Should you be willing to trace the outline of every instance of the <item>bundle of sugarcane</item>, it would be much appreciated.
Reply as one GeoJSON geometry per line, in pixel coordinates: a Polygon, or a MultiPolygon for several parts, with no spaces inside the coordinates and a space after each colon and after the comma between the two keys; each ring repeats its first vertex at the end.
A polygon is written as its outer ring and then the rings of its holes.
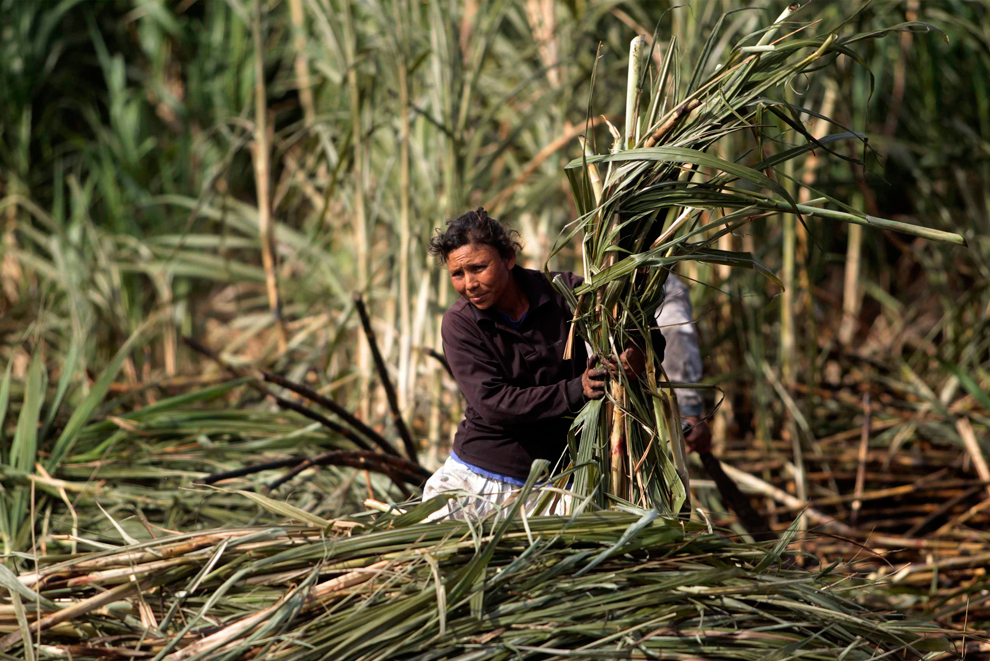
{"type": "Polygon", "coordinates": [[[38,557],[36,570],[18,576],[0,566],[0,580],[7,592],[0,607],[0,653],[24,655],[26,640],[48,654],[76,658],[233,659],[237,658],[348,659],[658,658],[754,659],[791,657],[869,659],[888,654],[903,658],[926,658],[947,646],[934,626],[884,616],[849,600],[851,587],[830,580],[834,567],[816,573],[794,568],[786,552],[787,538],[775,544],[747,544],[713,532],[704,526],[659,518],[655,510],[589,511],[570,517],[525,517],[521,507],[548,464],[538,461],[518,498],[507,504],[502,516],[471,525],[463,522],[420,523],[441,504],[439,498],[404,512],[370,513],[332,522],[254,493],[248,497],[281,518],[304,522],[267,527],[245,527],[165,537],[91,554],[38,557]]]}
{"type": "Polygon", "coordinates": [[[579,495],[594,493],[600,506],[616,499],[657,507],[662,512],[678,512],[685,498],[686,467],[678,413],[665,377],[659,372],[648,337],[664,295],[664,284],[671,267],[688,260],[755,269],[780,284],[774,274],[750,254],[714,249],[720,237],[758,219],[787,214],[895,230],[933,240],[965,244],[960,235],[869,216],[805,185],[814,197],[800,205],[780,167],[815,150],[829,154],[837,140],[865,140],[865,136],[848,131],[817,140],[802,126],[802,113],[821,118],[820,114],[784,101],[783,88],[796,76],[809,76],[844,55],[857,62],[856,43],[904,30],[929,28],[921,23],[906,23],[866,34],[808,36],[815,24],[796,26],[790,20],[798,5],[791,5],[770,26],[741,39],[718,66],[709,67],[709,57],[721,39],[722,20],[715,26],[699,59],[683,79],[678,75],[677,48],[672,39],[655,72],[643,66],[646,40],[639,36],[631,43],[624,133],[610,126],[615,141],[609,154],[596,154],[586,143],[585,154],[566,167],[579,216],[563,233],[554,252],[582,234],[585,284],[572,291],[557,283],[575,310],[575,329],[601,359],[616,362],[629,343],[638,344],[647,356],[647,372],[632,382],[618,369],[606,400],[589,402],[574,423],[582,431],[580,443],[573,446],[574,465],[579,467],[574,486],[579,495]],[[784,143],[788,130],[801,144],[784,143]]]}

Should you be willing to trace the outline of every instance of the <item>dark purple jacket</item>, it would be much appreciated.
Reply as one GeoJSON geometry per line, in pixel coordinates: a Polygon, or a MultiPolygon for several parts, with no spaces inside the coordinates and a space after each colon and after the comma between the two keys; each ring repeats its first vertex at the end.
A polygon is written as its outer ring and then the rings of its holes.
{"type": "MultiPolygon", "coordinates": [[[[513,329],[498,312],[479,310],[464,299],[457,301],[444,315],[442,329],[444,353],[459,387],[467,402],[465,416],[455,435],[454,452],[464,461],[489,471],[521,479],[527,478],[532,460],[542,458],[555,465],[565,451],[567,432],[572,418],[586,402],[580,380],[588,362],[585,343],[576,334],[570,361],[562,359],[573,314],[562,296],[556,292],[542,272],[515,266],[513,276],[529,300],[529,309],[518,331],[513,329]]],[[[564,271],[561,276],[571,289],[584,281],[581,277],[564,271]]]]}

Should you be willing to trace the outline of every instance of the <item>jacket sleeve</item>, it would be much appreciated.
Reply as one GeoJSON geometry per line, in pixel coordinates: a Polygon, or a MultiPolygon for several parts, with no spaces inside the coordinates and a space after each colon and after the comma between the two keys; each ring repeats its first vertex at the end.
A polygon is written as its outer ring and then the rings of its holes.
{"type": "Polygon", "coordinates": [[[475,325],[455,315],[446,315],[441,331],[445,356],[459,388],[470,406],[488,423],[499,425],[518,425],[546,420],[558,419],[564,415],[577,413],[585,402],[580,376],[547,386],[521,387],[509,383],[498,360],[491,352],[475,325]]]}
{"type": "MultiPolygon", "coordinates": [[[[687,288],[674,274],[670,274],[664,286],[665,300],[657,314],[657,322],[666,341],[666,349],[662,366],[671,381],[690,382],[699,382],[703,375],[703,369],[696,326],[687,288]]],[[[682,416],[700,416],[704,409],[703,399],[698,389],[688,388],[677,388],[675,392],[682,416]]]]}

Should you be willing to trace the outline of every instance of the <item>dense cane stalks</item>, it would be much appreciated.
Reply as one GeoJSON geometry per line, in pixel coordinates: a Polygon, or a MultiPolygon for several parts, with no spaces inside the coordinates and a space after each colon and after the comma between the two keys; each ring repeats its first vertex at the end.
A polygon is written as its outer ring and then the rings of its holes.
{"type": "MultiPolygon", "coordinates": [[[[696,65],[687,89],[669,86],[659,70],[647,104],[652,108],[670,107],[641,132],[639,122],[640,91],[648,75],[642,68],[644,40],[638,37],[630,44],[625,133],[609,126],[615,139],[608,154],[584,156],[569,163],[567,170],[579,215],[558,240],[557,250],[578,238],[583,241],[589,279],[570,295],[579,334],[603,360],[619,361],[619,354],[634,343],[649,356],[647,373],[631,383],[621,371],[614,375],[607,403],[589,402],[574,424],[582,436],[571,456],[576,466],[591,461],[577,487],[579,494],[596,493],[600,506],[610,497],[651,505],[668,514],[679,511],[686,498],[686,467],[678,417],[671,390],[657,387],[662,378],[648,338],[657,311],[664,303],[663,285],[671,268],[679,262],[692,261],[748,267],[764,274],[788,292],[780,309],[784,380],[792,379],[794,341],[793,311],[795,222],[812,217],[886,227],[931,240],[966,244],[960,235],[868,216],[825,194],[799,205],[782,181],[798,183],[793,175],[793,160],[817,149],[833,154],[832,142],[866,139],[862,135],[849,132],[818,140],[794,118],[807,110],[787,102],[781,90],[798,76],[815,75],[839,54],[851,54],[857,42],[883,37],[888,31],[912,28],[912,24],[868,34],[831,34],[774,39],[784,26],[800,32],[788,19],[798,6],[792,4],[767,28],[740,40],[757,44],[737,47],[713,69],[704,56],[696,65]],[[745,228],[752,220],[784,213],[783,270],[780,279],[751,254],[714,249],[722,235],[745,228]],[[765,131],[774,120],[781,121],[787,139],[797,143],[771,148],[763,142],[780,142],[765,131]],[[723,152],[730,135],[732,148],[743,150],[737,155],[723,152]],[[603,181],[601,196],[593,189],[595,179],[603,181]],[[605,485],[598,483],[600,474],[611,476],[605,485]],[[837,205],[841,210],[823,209],[820,204],[837,205]],[[744,156],[755,148],[756,158],[744,156]]],[[[718,39],[721,21],[707,38],[710,45],[718,39]]]]}

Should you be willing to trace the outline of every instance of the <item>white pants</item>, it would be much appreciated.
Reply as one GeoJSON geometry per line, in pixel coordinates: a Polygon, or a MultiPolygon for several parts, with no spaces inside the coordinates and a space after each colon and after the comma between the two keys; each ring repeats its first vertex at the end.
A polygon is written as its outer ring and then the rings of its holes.
{"type": "MultiPolygon", "coordinates": [[[[423,501],[427,501],[441,493],[453,492],[457,495],[442,508],[429,516],[428,521],[446,518],[459,519],[481,519],[495,513],[498,518],[507,515],[512,501],[519,493],[520,487],[496,479],[483,476],[473,472],[466,466],[449,457],[444,464],[429,479],[424,487],[423,501]]],[[[525,504],[526,515],[565,515],[571,496],[552,492],[550,506],[544,512],[536,512],[539,502],[547,493],[545,488],[533,489],[525,504]]]]}

